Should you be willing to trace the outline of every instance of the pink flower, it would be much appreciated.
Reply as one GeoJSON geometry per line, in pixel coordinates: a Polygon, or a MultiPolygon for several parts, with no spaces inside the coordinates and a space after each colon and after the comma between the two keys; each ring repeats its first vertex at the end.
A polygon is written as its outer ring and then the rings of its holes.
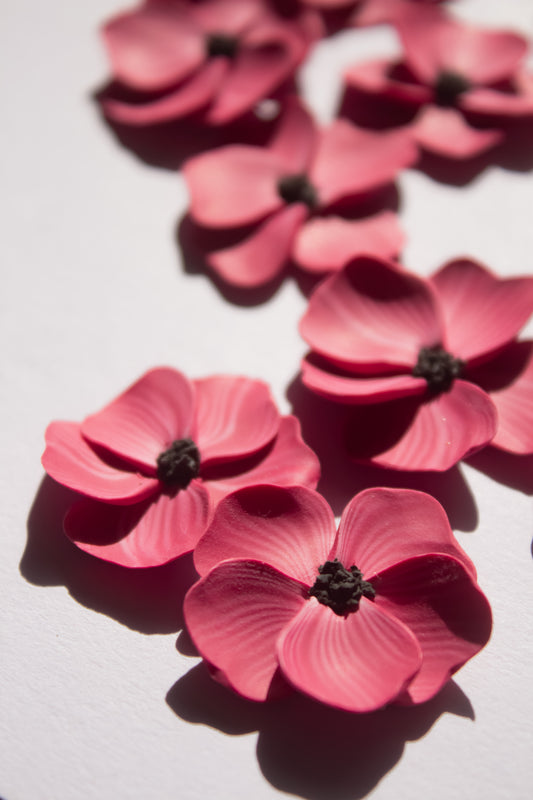
{"type": "Polygon", "coordinates": [[[466,159],[479,155],[501,141],[505,137],[504,129],[512,120],[533,116],[533,76],[524,71],[524,59],[529,45],[523,37],[506,31],[480,29],[460,22],[446,15],[439,8],[427,6],[403,15],[396,23],[404,50],[403,61],[393,62],[384,60],[368,62],[349,69],[345,76],[346,85],[380,101],[397,110],[402,108],[413,118],[413,132],[420,147],[445,158],[466,159]],[[492,127],[487,129],[487,120],[492,127]]]}
{"type": "Polygon", "coordinates": [[[490,605],[477,586],[474,566],[454,539],[444,510],[432,496],[411,490],[376,488],[363,491],[346,506],[337,534],[333,512],[321,496],[306,488],[278,488],[264,485],[235,492],[220,503],[211,526],[194,553],[195,564],[202,577],[187,593],[184,603],[185,622],[195,644],[219,680],[250,700],[263,701],[274,692],[279,673],[296,689],[324,703],[353,712],[370,712],[392,702],[421,703],[436,695],[453,673],[487,643],[491,628],[490,605]]]}
{"type": "Polygon", "coordinates": [[[489,443],[515,454],[533,453],[533,343],[514,339],[533,311],[533,277],[499,279],[478,263],[465,259],[449,262],[428,281],[395,268],[394,264],[363,257],[324,281],[313,294],[300,325],[301,334],[314,351],[303,362],[303,383],[314,392],[337,402],[356,405],[369,404],[369,410],[354,414],[348,445],[356,458],[396,469],[442,471],[489,443]]]}
{"type": "Polygon", "coordinates": [[[185,163],[183,171],[191,196],[190,215],[197,224],[213,229],[238,231],[245,226],[250,226],[236,245],[212,252],[207,257],[208,263],[223,280],[238,287],[258,287],[275,279],[291,257],[303,268],[311,272],[338,270],[355,253],[369,252],[391,257],[397,254],[403,238],[393,213],[384,211],[372,218],[348,221],[337,216],[343,203],[362,199],[391,182],[401,169],[413,163],[417,153],[408,133],[399,131],[381,133],[361,130],[343,120],[338,120],[325,130],[317,131],[308,113],[294,101],[288,107],[273,141],[268,148],[237,145],[223,147],[193,158],[185,163]]]}
{"type": "Polygon", "coordinates": [[[46,431],[46,449],[41,460],[47,473],[58,482],[86,496],[70,508],[65,520],[65,532],[80,548],[100,558],[129,567],[145,567],[163,564],[193,549],[207,527],[213,509],[223,496],[237,488],[262,482],[316,486],[320,472],[316,457],[301,439],[298,421],[292,416],[280,417],[266,384],[243,377],[217,376],[191,381],[172,368],[157,368],[148,372],[103,409],[80,423],[53,421],[46,431]]]}
{"type": "Polygon", "coordinates": [[[116,16],[105,25],[103,33],[115,81],[131,93],[124,98],[119,92],[107,92],[101,102],[106,114],[116,122],[134,125],[154,124],[177,119],[201,111],[204,121],[211,124],[224,124],[242,115],[292,77],[311,43],[322,34],[322,27],[315,11],[303,11],[290,18],[280,18],[266,0],[146,0],[140,7],[116,16]]]}

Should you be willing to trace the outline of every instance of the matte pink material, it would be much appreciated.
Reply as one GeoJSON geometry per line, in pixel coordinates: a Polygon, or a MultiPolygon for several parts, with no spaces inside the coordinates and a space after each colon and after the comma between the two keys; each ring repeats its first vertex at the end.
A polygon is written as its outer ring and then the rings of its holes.
{"type": "Polygon", "coordinates": [[[407,686],[420,667],[422,654],[416,639],[408,628],[381,610],[366,598],[362,598],[358,612],[340,617],[312,597],[284,630],[277,642],[278,659],[283,673],[296,688],[318,700],[348,711],[362,713],[376,710],[393,701],[407,686]]]}
{"type": "Polygon", "coordinates": [[[310,172],[311,183],[317,188],[322,204],[327,206],[343,198],[366,192],[392,182],[400,170],[413,164],[417,156],[416,148],[413,143],[412,137],[407,130],[387,131],[377,131],[358,128],[345,120],[339,118],[327,128],[319,139],[315,156],[310,172]]]}
{"type": "Polygon", "coordinates": [[[496,409],[489,396],[475,385],[456,379],[451,390],[419,405],[414,417],[402,436],[393,446],[372,457],[373,463],[390,468],[417,471],[445,471],[462,459],[489,444],[496,433],[498,422],[496,409]]]}
{"type": "Polygon", "coordinates": [[[242,461],[237,463],[235,474],[220,476],[215,480],[204,478],[204,484],[209,493],[214,506],[229,493],[244,486],[267,483],[281,486],[300,485],[315,489],[320,477],[320,464],[316,455],[304,442],[301,435],[300,424],[296,417],[290,415],[281,418],[277,435],[260,459],[254,459],[252,465],[243,465],[242,461]]]}
{"type": "Polygon", "coordinates": [[[204,658],[223,673],[225,683],[247,698],[258,701],[267,699],[272,679],[277,671],[276,644],[280,633],[305,603],[305,587],[282,574],[269,565],[255,561],[229,561],[218,566],[190,589],[185,598],[183,607],[186,625],[194,643],[204,658]]]}
{"type": "Polygon", "coordinates": [[[289,493],[282,488],[268,485],[247,488],[228,496],[221,502],[207,531],[200,541],[194,553],[194,563],[201,576],[225,559],[253,559],[265,562],[292,578],[311,586],[315,581],[319,565],[325,562],[334,543],[336,527],[332,510],[324,499],[314,491],[301,487],[293,487],[289,493]]]}
{"type": "Polygon", "coordinates": [[[241,145],[230,145],[200,155],[188,160],[183,167],[183,173],[190,192],[190,213],[199,224],[215,228],[236,227],[254,222],[282,207],[283,202],[277,191],[277,182],[283,173],[283,165],[277,156],[265,149],[241,145]]]}
{"type": "Polygon", "coordinates": [[[157,368],[148,372],[102,410],[84,420],[81,427],[82,433],[91,443],[102,446],[154,476],[157,457],[176,440],[188,437],[194,438],[196,433],[194,422],[194,391],[190,382],[178,371],[167,368],[157,368]]]}
{"type": "Polygon", "coordinates": [[[463,110],[482,114],[486,114],[504,118],[507,117],[511,119],[524,117],[528,118],[533,115],[533,76],[519,73],[513,80],[513,86],[517,94],[512,94],[488,88],[482,88],[474,89],[466,94],[461,100],[461,106],[463,110]]]}
{"type": "Polygon", "coordinates": [[[81,433],[81,427],[78,423],[56,421],[49,425],[45,434],[46,448],[42,458],[42,464],[47,473],[58,482],[81,493],[106,501],[116,503],[128,503],[140,501],[157,491],[158,482],[155,478],[129,470],[126,463],[122,469],[106,462],[92,449],[81,433]]]}
{"type": "Polygon", "coordinates": [[[452,532],[446,513],[438,501],[426,493],[407,489],[383,488],[371,488],[357,494],[349,503],[342,514],[334,554],[344,565],[356,565],[363,573],[366,580],[373,580],[375,576],[399,562],[430,553],[446,554],[460,561],[472,579],[476,580],[476,571],[473,563],[459,545],[452,532]]]}
{"type": "Polygon", "coordinates": [[[490,444],[512,453],[523,455],[533,453],[533,342],[526,341],[511,344],[496,357],[473,372],[473,379],[489,392],[498,414],[498,431],[490,444]]]}
{"type": "Polygon", "coordinates": [[[101,503],[88,499],[74,505],[67,514],[64,524],[66,534],[81,549],[97,557],[126,567],[143,568],[161,565],[191,551],[205,530],[209,515],[209,500],[207,491],[199,481],[193,481],[185,491],[179,491],[176,495],[158,494],[152,502],[123,506],[118,506],[101,503]]]}
{"type": "Polygon", "coordinates": [[[490,637],[492,620],[489,603],[460,562],[448,556],[430,554],[414,558],[392,567],[376,581],[376,606],[400,620],[412,631],[422,650],[422,666],[407,689],[407,702],[420,703],[432,698],[458,669],[484,647],[490,637]]]}
{"type": "Polygon", "coordinates": [[[402,20],[406,15],[419,13],[420,6],[433,4],[444,2],[444,0],[362,0],[357,5],[354,13],[351,18],[352,24],[359,26],[373,25],[387,23],[397,23],[402,20]]]}
{"type": "Polygon", "coordinates": [[[421,347],[437,344],[441,338],[441,329],[435,300],[428,284],[415,276],[398,270],[395,265],[378,259],[362,257],[353,261],[344,269],[325,280],[311,296],[308,309],[300,323],[300,333],[313,349],[335,363],[343,364],[355,372],[360,365],[362,373],[369,366],[373,372],[392,366],[410,368],[415,364],[421,347]]]}
{"type": "Polygon", "coordinates": [[[391,75],[391,68],[395,65],[388,60],[378,59],[352,65],[344,72],[344,79],[347,85],[360,90],[386,99],[399,100],[410,105],[415,109],[423,104],[431,102],[433,95],[431,88],[422,84],[403,82],[391,75]]]}
{"type": "Polygon", "coordinates": [[[385,259],[391,259],[399,255],[405,239],[396,214],[390,211],[383,211],[371,217],[359,220],[349,220],[333,216],[312,219],[300,229],[293,246],[292,255],[295,261],[306,271],[319,274],[338,270],[355,257],[367,254],[385,259]]]}
{"type": "Polygon", "coordinates": [[[409,374],[380,377],[370,377],[340,376],[318,367],[308,360],[304,359],[302,363],[302,380],[305,385],[316,393],[326,398],[349,404],[384,402],[404,397],[422,395],[426,392],[427,382],[422,378],[416,378],[409,374]]]}
{"type": "Polygon", "coordinates": [[[235,459],[254,453],[269,443],[277,435],[279,424],[279,415],[268,386],[260,381],[238,376],[215,376],[194,381],[196,393],[196,426],[198,431],[196,443],[200,451],[203,466],[235,459]]]}
{"type": "Polygon", "coordinates": [[[445,320],[446,332],[444,345],[455,355],[470,362],[484,358],[493,351],[497,351],[512,340],[526,323],[533,312],[533,277],[503,279],[494,275],[482,265],[470,259],[457,259],[446,264],[434,275],[431,280],[441,300],[441,306],[445,320]]]}
{"type": "Polygon", "coordinates": [[[295,174],[304,173],[311,161],[318,138],[318,131],[312,116],[309,112],[296,97],[290,97],[282,108],[282,115],[273,138],[268,147],[269,151],[275,154],[283,166],[283,174],[295,174]]]}
{"type": "Polygon", "coordinates": [[[308,215],[307,207],[301,203],[295,203],[282,208],[255,229],[253,233],[236,246],[211,253],[207,259],[209,264],[223,280],[238,287],[247,288],[256,288],[274,280],[282,270],[289,256],[293,240],[299,228],[308,215]]]}
{"type": "Polygon", "coordinates": [[[419,146],[431,152],[447,158],[458,159],[469,159],[482,154],[498,144],[505,138],[503,132],[495,129],[478,129],[471,126],[466,122],[460,112],[452,108],[442,108],[432,105],[423,109],[413,126],[413,134],[419,146]]]}

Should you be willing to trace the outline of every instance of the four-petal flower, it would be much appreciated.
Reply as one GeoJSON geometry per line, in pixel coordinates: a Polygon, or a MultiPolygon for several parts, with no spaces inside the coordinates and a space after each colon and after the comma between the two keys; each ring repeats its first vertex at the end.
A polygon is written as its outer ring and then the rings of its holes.
{"type": "Polygon", "coordinates": [[[337,534],[333,512],[322,497],[309,489],[260,486],[240,490],[225,498],[218,507],[211,526],[194,551],[195,566],[202,577],[189,591],[184,602],[185,623],[197,648],[219,680],[250,700],[263,701],[273,692],[280,673],[295,688],[322,702],[352,712],[370,712],[394,701],[410,704],[424,702],[436,694],[452,674],[487,643],[491,628],[490,606],[478,587],[474,566],[455,540],[442,507],[429,495],[409,490],[376,488],[363,491],[346,506],[337,534]]]}
{"type": "Polygon", "coordinates": [[[316,457],[301,439],[298,421],[293,416],[281,417],[264,382],[241,377],[217,376],[191,381],[172,368],[156,368],[146,374],[102,410],[78,423],[52,421],[46,432],[47,445],[42,460],[46,472],[58,482],[86,496],[71,507],[65,519],[65,532],[80,548],[96,556],[129,567],[158,566],[192,550],[207,526],[213,509],[224,495],[239,487],[263,481],[285,484],[301,483],[315,487],[320,472],[316,457]]]}
{"type": "Polygon", "coordinates": [[[428,281],[399,269],[392,263],[361,257],[322,283],[313,294],[299,328],[313,351],[303,362],[303,383],[316,393],[341,403],[371,406],[371,414],[354,415],[353,430],[348,434],[349,446],[355,457],[388,467],[411,470],[447,470],[462,458],[489,444],[517,454],[533,453],[533,343],[514,339],[533,311],[533,277],[499,279],[478,263],[465,259],[449,262],[428,281]]]}

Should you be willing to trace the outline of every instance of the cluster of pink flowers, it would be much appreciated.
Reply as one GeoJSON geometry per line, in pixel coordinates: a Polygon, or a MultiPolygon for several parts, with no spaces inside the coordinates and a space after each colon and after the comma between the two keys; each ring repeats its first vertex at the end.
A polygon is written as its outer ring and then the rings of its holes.
{"type": "MultiPolygon", "coordinates": [[[[333,417],[341,405],[350,407],[350,425],[336,445],[358,461],[398,470],[445,471],[467,456],[489,445],[516,455],[533,454],[533,342],[518,339],[533,310],[533,277],[502,279],[469,257],[448,262],[428,280],[409,272],[399,261],[404,236],[388,197],[399,172],[416,164],[423,150],[464,161],[503,141],[510,120],[533,119],[533,78],[523,67],[528,42],[512,32],[482,30],[463,24],[438,0],[148,0],[106,23],[103,32],[114,78],[100,102],[112,122],[145,127],[173,120],[220,129],[256,113],[261,101],[274,98],[280,112],[266,146],[239,140],[193,156],[182,167],[190,195],[189,217],[210,243],[204,257],[218,279],[242,290],[267,286],[294,264],[317,282],[299,328],[310,349],[300,368],[304,387],[323,398],[333,417]],[[395,25],[404,51],[400,60],[356,64],[346,72],[344,110],[357,116],[358,99],[371,100],[380,115],[380,129],[359,126],[343,117],[320,129],[295,93],[295,73],[316,41],[341,27],[385,23],[395,25]]],[[[291,687],[317,700],[349,712],[370,712],[391,703],[415,704],[427,701],[490,639],[491,609],[477,583],[475,567],[455,539],[444,510],[432,496],[406,489],[372,488],[352,498],[336,527],[332,509],[317,491],[320,463],[303,439],[296,416],[281,416],[265,383],[243,376],[217,375],[192,381],[170,366],[150,370],[104,408],[79,423],[55,421],[47,429],[43,466],[53,479],[80,494],[64,519],[65,534],[83,551],[126,568],[153,568],[192,552],[198,578],[185,597],[184,616],[189,633],[214,678],[246,698],[262,702],[291,687]]]]}

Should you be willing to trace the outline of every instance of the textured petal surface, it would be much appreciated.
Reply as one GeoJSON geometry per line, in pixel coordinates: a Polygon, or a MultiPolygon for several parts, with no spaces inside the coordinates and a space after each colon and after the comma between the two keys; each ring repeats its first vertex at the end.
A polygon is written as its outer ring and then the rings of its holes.
{"type": "Polygon", "coordinates": [[[409,374],[395,375],[383,377],[356,377],[339,375],[326,371],[315,365],[309,360],[303,360],[302,365],[302,381],[309,389],[322,396],[340,402],[351,404],[383,402],[399,398],[424,394],[428,383],[422,378],[416,378],[409,374]]]}
{"type": "Polygon", "coordinates": [[[214,504],[218,503],[225,495],[241,487],[267,483],[283,486],[298,485],[316,489],[320,475],[320,466],[317,456],[302,440],[299,421],[294,416],[288,416],[281,419],[277,435],[271,445],[266,448],[266,452],[259,453],[256,458],[235,464],[235,472],[230,475],[226,475],[210,480],[206,478],[204,483],[214,504]]]}
{"type": "Polygon", "coordinates": [[[468,361],[499,349],[511,341],[525,324],[533,312],[533,277],[502,279],[495,276],[480,264],[467,259],[459,259],[448,263],[432,277],[432,281],[440,297],[446,328],[445,344],[454,355],[468,361]]]}
{"type": "Polygon", "coordinates": [[[447,70],[459,73],[475,84],[489,84],[508,78],[515,70],[527,52],[527,43],[524,38],[516,34],[503,31],[492,31],[475,28],[454,20],[437,9],[428,8],[420,9],[420,13],[409,15],[399,26],[399,32],[405,49],[407,62],[422,81],[432,83],[440,70],[447,70]]]}
{"type": "Polygon", "coordinates": [[[278,158],[267,150],[243,145],[230,145],[197,156],[187,161],[182,169],[190,194],[190,212],[195,221],[202,225],[218,228],[242,226],[256,221],[280,208],[283,202],[277,191],[277,181],[283,171],[278,158]]]}
{"type": "Polygon", "coordinates": [[[378,573],[409,558],[434,553],[449,554],[461,562],[474,580],[476,576],[474,565],[458,544],[452,532],[446,513],[438,501],[426,493],[407,489],[381,488],[371,488],[360,493],[353,498],[343,513],[333,554],[348,568],[355,564],[362,572],[366,580],[371,580],[378,573]]]}
{"type": "Polygon", "coordinates": [[[216,99],[206,116],[207,120],[213,124],[222,124],[234,119],[253,107],[258,101],[266,97],[291,75],[304,53],[304,40],[292,34],[289,28],[273,22],[263,22],[242,37],[242,43],[216,99]]]}
{"type": "Polygon", "coordinates": [[[355,260],[340,272],[325,280],[312,295],[308,309],[300,324],[300,333],[315,351],[338,363],[346,365],[362,365],[377,368],[393,365],[411,369],[416,364],[420,348],[438,343],[441,338],[440,324],[434,298],[427,283],[413,275],[399,271],[394,264],[370,258],[361,258],[355,260]]]}
{"type": "Polygon", "coordinates": [[[112,466],[101,459],[82,436],[80,424],[56,421],[50,424],[45,432],[46,448],[42,458],[42,464],[47,473],[56,481],[88,496],[115,503],[125,503],[136,502],[148,496],[157,490],[159,483],[156,479],[144,476],[134,471],[129,471],[112,466]]]}
{"type": "Polygon", "coordinates": [[[212,523],[195,550],[194,559],[197,570],[202,576],[224,559],[253,559],[264,562],[274,567],[284,574],[309,586],[315,583],[319,566],[325,562],[334,542],[336,526],[332,510],[322,496],[304,487],[283,488],[267,485],[245,488],[226,497],[217,508],[212,523]]]}
{"type": "Polygon", "coordinates": [[[488,395],[476,386],[461,380],[456,380],[451,390],[426,402],[414,401],[412,409],[405,413],[406,425],[399,430],[396,426],[397,403],[411,403],[411,398],[377,406],[373,420],[366,419],[363,428],[356,426],[353,432],[351,450],[356,459],[370,459],[378,465],[398,469],[421,471],[445,471],[466,456],[487,445],[497,431],[497,411],[488,395]],[[376,446],[382,436],[380,425],[387,424],[390,420],[396,435],[394,440],[378,451],[376,446]]]}
{"type": "Polygon", "coordinates": [[[423,109],[412,128],[414,136],[419,146],[428,151],[447,158],[462,159],[469,159],[481,154],[498,144],[505,137],[501,131],[489,129],[476,129],[468,124],[460,112],[452,108],[442,108],[435,106],[430,106],[423,109]]]}
{"type": "Polygon", "coordinates": [[[498,412],[498,430],[491,444],[509,452],[519,454],[533,454],[533,342],[514,343],[505,348],[497,357],[482,365],[472,372],[472,379],[488,392],[498,412]]]}
{"type": "Polygon", "coordinates": [[[160,494],[152,501],[126,506],[117,506],[86,500],[72,506],[65,519],[65,532],[79,548],[99,558],[128,567],[147,567],[158,566],[191,551],[206,529],[209,515],[209,502],[207,493],[198,481],[193,481],[187,488],[173,496],[160,494]]]}
{"type": "Polygon", "coordinates": [[[405,129],[390,131],[375,131],[358,128],[345,120],[337,119],[319,137],[316,153],[310,173],[311,182],[317,188],[322,207],[331,204],[343,198],[367,192],[393,181],[399,171],[413,163],[417,157],[417,151],[409,131],[405,129]]]}
{"type": "Polygon", "coordinates": [[[314,273],[332,272],[340,269],[353,258],[360,255],[369,255],[385,259],[392,259],[400,253],[404,240],[404,235],[399,223],[397,215],[390,211],[384,211],[369,218],[360,220],[348,220],[335,216],[312,219],[300,229],[293,248],[293,259],[306,271],[314,273]]]}
{"type": "Polygon", "coordinates": [[[198,67],[206,57],[205,46],[201,32],[182,5],[166,3],[149,3],[133,11],[117,16],[103,28],[103,37],[109,54],[114,77],[135,89],[148,90],[163,88],[181,80],[198,67]]]}
{"type": "Polygon", "coordinates": [[[211,100],[227,72],[227,63],[220,58],[204,65],[193,75],[176,89],[156,98],[137,98],[136,102],[127,102],[111,97],[106,97],[101,100],[102,107],[108,118],[118,123],[135,126],[153,125],[177,119],[195,112],[208,104],[211,100]]]}
{"type": "Polygon", "coordinates": [[[311,598],[282,633],[278,643],[278,655],[282,672],[297,689],[324,703],[352,712],[367,712],[379,709],[396,698],[403,690],[420,667],[420,649],[414,636],[405,626],[384,613],[370,601],[362,598],[359,610],[345,617],[337,615],[330,609],[311,598]]]}
{"type": "Polygon", "coordinates": [[[487,600],[462,564],[449,556],[429,555],[411,559],[390,569],[375,581],[376,595],[376,606],[387,611],[397,619],[401,620],[413,633],[422,649],[422,667],[408,688],[408,697],[411,702],[420,703],[430,699],[439,691],[453,673],[480,650],[489,640],[491,629],[491,611],[487,600]]]}
{"type": "Polygon", "coordinates": [[[194,381],[196,393],[196,426],[197,432],[196,443],[200,451],[203,467],[214,462],[230,460],[256,452],[270,442],[278,431],[280,416],[267,385],[261,381],[237,376],[215,376],[194,381]]]}
{"type": "Polygon", "coordinates": [[[272,679],[277,670],[276,642],[281,631],[306,602],[301,585],[263,563],[236,561],[222,564],[213,570],[190,589],[184,600],[184,614],[187,628],[201,655],[223,673],[226,682],[239,693],[252,700],[261,701],[267,698],[272,679]]]}
{"type": "Polygon", "coordinates": [[[256,288],[266,284],[273,280],[281,273],[287,262],[295,235],[308,214],[307,207],[300,203],[285,206],[256,228],[252,234],[237,246],[211,253],[208,258],[208,263],[225,282],[241,288],[256,288]]]}
{"type": "Polygon", "coordinates": [[[172,442],[195,434],[193,427],[193,411],[194,397],[192,385],[179,371],[169,368],[156,368],[146,373],[123,393],[99,412],[86,418],[81,427],[83,435],[93,443],[101,446],[155,475],[157,458],[172,442]]]}

